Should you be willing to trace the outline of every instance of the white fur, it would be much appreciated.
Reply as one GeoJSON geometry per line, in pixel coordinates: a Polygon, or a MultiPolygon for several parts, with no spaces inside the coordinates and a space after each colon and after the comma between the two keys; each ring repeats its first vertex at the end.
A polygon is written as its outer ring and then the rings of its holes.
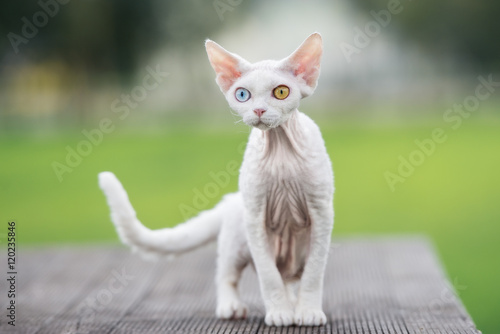
{"type": "Polygon", "coordinates": [[[138,221],[124,189],[112,173],[104,172],[99,175],[99,183],[108,200],[112,219],[123,242],[144,255],[165,255],[185,252],[218,238],[217,283],[217,317],[226,319],[246,317],[247,307],[240,301],[237,288],[242,270],[252,262],[257,272],[266,310],[265,324],[278,326],[299,325],[321,325],[326,323],[326,317],[322,309],[323,278],[333,225],[333,175],[330,161],[319,129],[311,119],[297,110],[300,99],[313,93],[318,77],[322,46],[320,34],[312,34],[291,56],[280,61],[267,61],[251,64],[240,57],[227,51],[212,41],[207,41],[206,46],[209,59],[217,75],[217,81],[231,108],[240,115],[245,123],[253,127],[240,171],[239,192],[227,195],[214,209],[206,211],[176,227],[152,231],[138,221]],[[290,88],[290,94],[285,100],[278,100],[272,94],[273,88],[283,84],[290,88]],[[238,102],[233,93],[240,87],[250,90],[251,98],[245,102],[238,102]],[[265,113],[259,117],[254,109],[264,109],[265,113]]]}

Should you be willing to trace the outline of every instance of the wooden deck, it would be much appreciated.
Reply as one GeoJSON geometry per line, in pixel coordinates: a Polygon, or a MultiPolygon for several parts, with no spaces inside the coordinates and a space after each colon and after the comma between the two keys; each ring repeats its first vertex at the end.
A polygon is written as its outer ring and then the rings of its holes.
{"type": "MultiPolygon", "coordinates": [[[[324,307],[329,323],[322,327],[293,327],[285,328],[267,327],[263,322],[264,311],[255,274],[252,269],[246,269],[241,286],[242,297],[250,307],[249,319],[238,321],[222,321],[215,318],[214,266],[215,262],[215,248],[211,246],[169,261],[165,260],[156,263],[146,262],[119,246],[69,247],[22,249],[18,254],[16,309],[16,327],[8,325],[6,319],[6,278],[1,279],[1,306],[0,333],[261,333],[461,333],[479,333],[447,279],[430,245],[425,239],[413,237],[363,238],[334,239],[325,280],[324,307]]],[[[1,256],[7,258],[4,251],[1,256]]]]}

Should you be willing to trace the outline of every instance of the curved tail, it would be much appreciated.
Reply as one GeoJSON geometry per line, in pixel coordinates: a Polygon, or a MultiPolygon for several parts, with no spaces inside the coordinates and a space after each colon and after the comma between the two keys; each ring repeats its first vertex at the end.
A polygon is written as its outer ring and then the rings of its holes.
{"type": "Polygon", "coordinates": [[[196,248],[216,239],[221,226],[225,209],[227,198],[222,200],[217,206],[210,210],[204,211],[197,216],[188,220],[184,223],[172,228],[167,228],[156,230],[152,230],[146,227],[137,219],[136,214],[128,198],[128,195],[120,182],[112,172],[101,172],[99,175],[99,185],[106,197],[111,213],[111,218],[116,228],[121,241],[125,244],[131,246],[133,251],[137,251],[144,257],[154,258],[163,255],[171,255],[185,252],[196,248]]]}

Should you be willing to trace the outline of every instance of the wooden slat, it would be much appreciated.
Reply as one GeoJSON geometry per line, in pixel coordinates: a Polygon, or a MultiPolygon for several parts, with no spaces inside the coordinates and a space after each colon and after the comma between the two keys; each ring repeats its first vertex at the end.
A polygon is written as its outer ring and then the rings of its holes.
{"type": "MultiPolygon", "coordinates": [[[[326,326],[309,328],[301,327],[278,328],[265,326],[263,322],[264,310],[255,273],[247,267],[241,282],[242,298],[250,306],[249,319],[237,321],[222,321],[215,318],[215,286],[214,281],[215,249],[213,245],[179,257],[171,261],[163,260],[155,263],[145,262],[122,247],[111,246],[35,249],[22,251],[19,255],[18,274],[17,316],[15,328],[6,324],[4,314],[0,321],[0,333],[241,333],[395,333],[399,334],[428,333],[466,334],[479,333],[443,272],[431,246],[425,239],[410,237],[368,238],[335,239],[331,251],[325,279],[324,308],[329,320],[326,326]]],[[[0,303],[5,311],[6,296],[3,292],[0,303]]]]}

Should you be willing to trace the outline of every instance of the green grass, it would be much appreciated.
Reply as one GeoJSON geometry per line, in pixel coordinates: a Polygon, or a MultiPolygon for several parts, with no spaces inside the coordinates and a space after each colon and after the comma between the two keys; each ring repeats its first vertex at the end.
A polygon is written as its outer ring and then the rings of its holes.
{"type": "MultiPolygon", "coordinates": [[[[336,183],[335,207],[336,213],[334,235],[359,234],[418,233],[428,235],[434,241],[451,280],[459,284],[459,294],[480,329],[487,333],[500,332],[498,313],[500,290],[495,287],[500,273],[498,258],[500,251],[500,123],[468,120],[456,132],[446,127],[447,141],[437,145],[436,151],[426,159],[404,183],[397,184],[393,193],[383,177],[386,170],[397,172],[399,154],[406,157],[417,148],[413,141],[429,137],[436,124],[405,126],[398,125],[388,126],[337,125],[321,124],[325,140],[334,164],[336,183]]],[[[161,133],[127,132],[121,129],[106,135],[101,143],[70,173],[64,174],[63,181],[59,182],[51,166],[54,161],[64,163],[67,144],[74,148],[84,138],[79,132],[45,137],[21,134],[0,137],[0,200],[2,220],[14,219],[17,223],[19,244],[100,242],[117,240],[104,198],[97,186],[97,173],[109,169],[120,178],[128,192],[141,220],[150,227],[156,228],[175,225],[184,219],[180,207],[194,206],[195,190],[203,192],[206,184],[213,182],[209,172],[225,171],[229,162],[240,164],[242,157],[240,147],[248,138],[243,127],[226,130],[200,130],[194,127],[170,128],[161,133]]],[[[237,190],[237,176],[231,176],[229,185],[215,189],[216,195],[203,207],[210,208],[225,193],[237,190]]]]}

